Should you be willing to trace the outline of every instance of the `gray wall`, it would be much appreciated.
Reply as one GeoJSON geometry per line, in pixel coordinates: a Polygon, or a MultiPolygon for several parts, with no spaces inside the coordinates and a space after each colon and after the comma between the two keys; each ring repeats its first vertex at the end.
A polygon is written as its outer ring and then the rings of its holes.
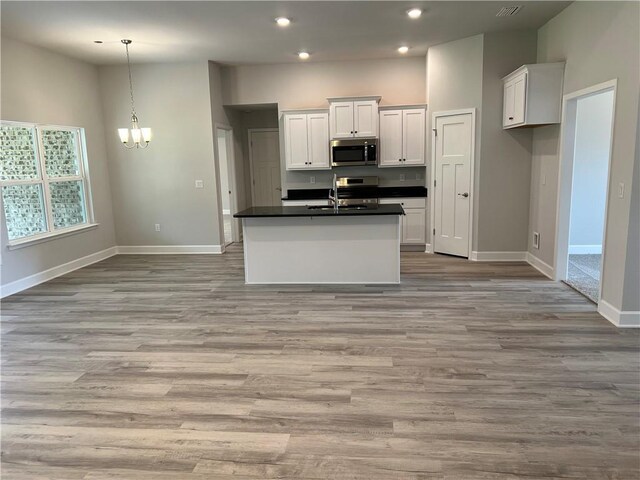
{"type": "Polygon", "coordinates": [[[523,252],[527,250],[527,238],[529,215],[532,138],[532,130],[528,128],[503,130],[502,126],[503,112],[503,83],[502,78],[524,64],[536,62],[536,30],[484,34],[480,154],[476,166],[478,181],[476,185],[477,215],[477,251],[510,251],[523,252]]]}
{"type": "MultiPolygon", "coordinates": [[[[429,106],[427,125],[428,133],[433,128],[432,121],[434,113],[452,110],[476,108],[476,167],[480,165],[481,159],[480,136],[482,121],[483,42],[483,34],[471,37],[447,43],[430,48],[427,55],[427,102],[429,106]]],[[[474,211],[474,227],[472,249],[477,250],[477,223],[479,202],[476,201],[474,211]]],[[[429,137],[427,152],[428,164],[427,171],[430,176],[431,169],[432,141],[429,137]]],[[[429,205],[427,209],[427,235],[430,240],[432,231],[429,205]]],[[[433,182],[430,178],[428,184],[432,188],[433,182]]],[[[476,184],[478,177],[478,167],[476,169],[476,184]]],[[[433,196],[431,194],[428,203],[432,201],[433,196]]]]}
{"type": "MultiPolygon", "coordinates": [[[[637,206],[631,204],[632,193],[638,187],[633,180],[634,160],[636,156],[636,137],[638,118],[638,92],[640,63],[638,18],[640,14],[640,5],[636,2],[575,2],[541,28],[538,33],[538,63],[566,60],[564,83],[564,94],[569,93],[616,78],[618,82],[615,111],[615,126],[610,177],[613,188],[609,189],[605,252],[606,263],[602,279],[602,299],[619,309],[627,309],[625,305],[636,302],[640,284],[628,285],[627,282],[637,282],[637,273],[629,271],[633,263],[626,263],[630,233],[630,219],[639,212],[637,206]],[[627,192],[623,199],[617,196],[617,187],[620,182],[625,182],[627,192]]],[[[532,169],[530,231],[541,232],[541,250],[528,249],[551,266],[554,260],[554,248],[557,192],[559,165],[558,160],[560,125],[535,128],[533,143],[534,152],[532,169]]]]}
{"type": "Polygon", "coordinates": [[[126,66],[104,66],[99,69],[114,210],[118,246],[170,245],[220,245],[220,222],[217,209],[218,196],[214,166],[214,146],[212,120],[220,115],[220,109],[213,109],[210,100],[209,70],[206,62],[196,63],[133,65],[132,70],[136,100],[136,108],[142,126],[152,128],[154,138],[146,150],[126,150],[118,140],[116,128],[128,126],[130,115],[127,72],[126,66]],[[204,189],[194,189],[195,179],[204,179],[204,189]],[[162,231],[156,232],[154,226],[158,222],[162,231]]]}
{"type": "Polygon", "coordinates": [[[10,39],[3,37],[1,55],[1,116],[3,120],[53,124],[80,127],[85,129],[95,221],[100,224],[96,229],[56,239],[14,250],[7,250],[7,237],[3,208],[1,241],[2,257],[2,281],[3,285],[103,250],[116,245],[105,143],[101,101],[99,93],[98,69],[94,66],[10,39]]]}
{"type": "MultiPolygon", "coordinates": [[[[279,110],[310,108],[328,108],[327,97],[346,96],[382,95],[381,105],[425,103],[426,78],[425,77],[425,57],[409,57],[396,59],[350,61],[270,65],[232,66],[222,68],[224,105],[246,105],[277,104],[279,110]]],[[[393,169],[359,168],[344,170],[344,174],[357,175],[379,175],[381,184],[423,185],[425,176],[424,167],[417,168],[393,169]],[[400,182],[400,174],[405,174],[405,182],[400,182]]],[[[281,169],[283,190],[298,188],[324,188],[330,186],[333,173],[329,171],[286,171],[284,161],[284,151],[281,151],[281,169]],[[312,176],[316,183],[311,183],[312,176]]],[[[248,150],[245,142],[246,175],[248,176],[248,150]]],[[[274,127],[279,127],[282,135],[282,116],[274,127]]],[[[249,203],[250,199],[250,185],[246,183],[249,203]]],[[[258,122],[263,129],[267,126],[265,122],[258,122]]],[[[245,124],[244,128],[256,128],[245,124]]],[[[242,122],[251,122],[248,117],[242,122]]]]}
{"type": "MultiPolygon", "coordinates": [[[[475,184],[474,221],[472,249],[480,252],[499,251],[525,251],[527,244],[532,133],[528,130],[502,130],[502,117],[503,77],[522,65],[535,62],[536,52],[536,31],[483,34],[429,48],[427,59],[427,86],[431,125],[433,112],[476,108],[475,184]]],[[[431,142],[429,142],[429,159],[431,159],[431,142]]]]}
{"type": "Polygon", "coordinates": [[[583,99],[578,100],[576,112],[576,134],[574,156],[569,241],[570,246],[602,245],[606,201],[607,181],[613,107],[613,90],[583,99]]]}
{"type": "Polygon", "coordinates": [[[337,96],[382,95],[382,104],[397,104],[424,103],[425,81],[424,71],[426,62],[423,56],[394,59],[263,65],[223,67],[223,96],[225,105],[233,105],[278,103],[280,110],[303,108],[323,108],[328,106],[326,98],[337,96]]]}

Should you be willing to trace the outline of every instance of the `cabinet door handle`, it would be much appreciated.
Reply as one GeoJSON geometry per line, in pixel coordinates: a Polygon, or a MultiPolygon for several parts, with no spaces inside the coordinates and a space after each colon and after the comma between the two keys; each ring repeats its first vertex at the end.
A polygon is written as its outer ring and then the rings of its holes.
{"type": "Polygon", "coordinates": [[[403,159],[403,162],[406,162],[406,159],[403,159]]]}
{"type": "Polygon", "coordinates": [[[398,159],[399,162],[403,161],[401,160],[403,159],[398,159]]]}
{"type": "Polygon", "coordinates": [[[354,131],[349,132],[352,134],[354,134],[354,131]]]}
{"type": "Polygon", "coordinates": [[[513,117],[508,117],[509,120],[513,120],[515,118],[513,117]]]}
{"type": "Polygon", "coordinates": [[[353,132],[357,134],[359,132],[357,131],[353,132]]]}
{"type": "Polygon", "coordinates": [[[466,198],[470,195],[466,192],[464,193],[459,193],[456,195],[461,196],[465,198],[466,198]]]}

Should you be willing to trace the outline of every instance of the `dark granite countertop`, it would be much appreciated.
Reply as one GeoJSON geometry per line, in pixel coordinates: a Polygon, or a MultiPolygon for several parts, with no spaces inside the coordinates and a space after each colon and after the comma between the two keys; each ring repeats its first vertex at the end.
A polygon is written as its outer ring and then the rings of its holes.
{"type": "Polygon", "coordinates": [[[325,217],[348,216],[397,215],[404,215],[404,210],[400,204],[387,204],[374,207],[369,207],[362,209],[358,209],[346,207],[340,207],[337,213],[332,207],[316,208],[304,206],[276,206],[270,207],[266,206],[249,208],[235,214],[234,218],[276,217],[311,217],[320,216],[325,217]]]}
{"type": "MultiPolygon", "coordinates": [[[[411,197],[427,197],[427,188],[423,186],[385,186],[377,188],[378,198],[411,197]]],[[[312,189],[293,189],[287,191],[287,196],[283,197],[282,200],[306,200],[327,199],[330,188],[314,188],[312,189]]]]}

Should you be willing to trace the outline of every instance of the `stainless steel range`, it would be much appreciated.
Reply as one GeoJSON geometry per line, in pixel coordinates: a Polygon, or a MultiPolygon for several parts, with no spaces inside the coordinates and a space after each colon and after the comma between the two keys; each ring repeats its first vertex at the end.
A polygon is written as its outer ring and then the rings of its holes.
{"type": "Polygon", "coordinates": [[[334,189],[330,194],[330,198],[337,207],[350,206],[365,206],[369,208],[376,208],[378,204],[378,176],[363,176],[361,177],[335,177],[334,182],[334,189]]]}

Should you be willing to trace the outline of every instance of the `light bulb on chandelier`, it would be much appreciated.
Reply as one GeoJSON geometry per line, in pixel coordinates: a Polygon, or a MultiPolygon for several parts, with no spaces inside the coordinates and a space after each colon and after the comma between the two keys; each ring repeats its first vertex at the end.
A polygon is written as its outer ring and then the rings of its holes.
{"type": "Polygon", "coordinates": [[[132,40],[124,39],[120,41],[125,45],[126,51],[131,103],[131,128],[119,128],[118,133],[121,141],[125,147],[130,149],[135,148],[145,148],[148,146],[151,139],[151,128],[141,128],[139,125],[139,121],[135,109],[130,62],[128,45],[132,43],[132,40]],[[128,141],[131,136],[131,143],[128,141]]]}

